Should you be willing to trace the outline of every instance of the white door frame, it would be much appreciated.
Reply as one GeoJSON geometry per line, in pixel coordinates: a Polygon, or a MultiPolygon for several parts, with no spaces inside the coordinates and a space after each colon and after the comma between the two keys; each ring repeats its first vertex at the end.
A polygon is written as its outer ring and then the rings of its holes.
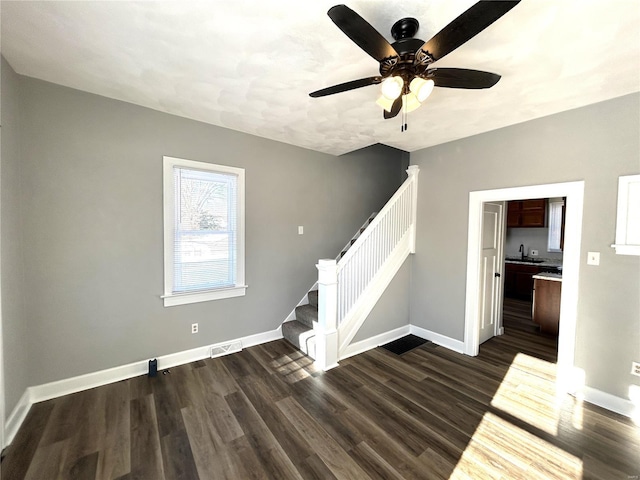
{"type": "Polygon", "coordinates": [[[574,368],[575,341],[577,318],[579,271],[584,197],[584,181],[570,182],[469,192],[469,211],[466,294],[465,313],[464,354],[477,356],[479,352],[479,328],[478,295],[480,275],[481,236],[483,203],[488,202],[517,200],[534,198],[567,197],[565,216],[565,235],[563,261],[563,283],[561,295],[560,323],[558,345],[558,389],[569,393],[572,388],[572,376],[574,368]]]}

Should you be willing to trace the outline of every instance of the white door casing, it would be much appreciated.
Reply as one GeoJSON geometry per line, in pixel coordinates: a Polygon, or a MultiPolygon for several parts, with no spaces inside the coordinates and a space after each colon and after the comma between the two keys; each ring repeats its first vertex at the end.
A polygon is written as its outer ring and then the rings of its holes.
{"type": "Polygon", "coordinates": [[[584,198],[584,181],[574,181],[561,183],[469,192],[469,212],[467,264],[467,278],[465,308],[464,353],[473,356],[479,355],[479,333],[478,296],[480,272],[481,240],[483,204],[487,202],[507,201],[529,198],[567,197],[565,216],[565,237],[563,259],[563,287],[561,295],[560,324],[558,343],[558,377],[557,390],[572,393],[576,389],[574,362],[577,315],[581,241],[584,198]]]}
{"type": "Polygon", "coordinates": [[[485,203],[483,209],[481,256],[480,260],[479,299],[479,343],[483,343],[498,334],[500,323],[501,288],[502,282],[500,277],[502,261],[503,218],[503,204],[485,203]]]}

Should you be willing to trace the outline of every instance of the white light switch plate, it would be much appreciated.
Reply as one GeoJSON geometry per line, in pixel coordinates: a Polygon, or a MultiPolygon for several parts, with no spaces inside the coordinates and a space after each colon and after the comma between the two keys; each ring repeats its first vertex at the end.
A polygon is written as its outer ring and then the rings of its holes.
{"type": "Polygon", "coordinates": [[[304,231],[304,230],[303,226],[298,226],[298,233],[299,235],[303,235],[304,231]]]}
{"type": "Polygon", "coordinates": [[[600,262],[600,252],[588,252],[587,264],[589,265],[593,265],[598,266],[600,262]]]}
{"type": "Polygon", "coordinates": [[[530,251],[530,255],[533,256],[538,256],[538,250],[531,249],[533,250],[530,251]]]}

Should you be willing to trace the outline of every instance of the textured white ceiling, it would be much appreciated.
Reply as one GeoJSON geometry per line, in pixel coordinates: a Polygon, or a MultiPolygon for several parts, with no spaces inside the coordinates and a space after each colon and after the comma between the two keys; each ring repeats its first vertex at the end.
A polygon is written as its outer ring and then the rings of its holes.
{"type": "MultiPolygon", "coordinates": [[[[1,1],[2,53],[18,73],[127,102],[331,154],[341,154],[379,142],[408,151],[415,150],[630,93],[640,91],[640,0],[525,0],[483,32],[434,65],[498,72],[503,77],[494,88],[486,90],[437,89],[423,106],[409,115],[409,131],[400,133],[400,118],[383,121],[381,109],[375,104],[379,87],[373,86],[312,100],[307,93],[340,82],[378,74],[378,64],[349,40],[325,14],[336,0],[249,0],[196,2],[183,0],[158,2],[29,1],[1,1]]],[[[391,41],[390,26],[399,19],[410,15],[420,21],[419,39],[427,40],[475,2],[471,0],[360,0],[347,3],[391,41]]]]}

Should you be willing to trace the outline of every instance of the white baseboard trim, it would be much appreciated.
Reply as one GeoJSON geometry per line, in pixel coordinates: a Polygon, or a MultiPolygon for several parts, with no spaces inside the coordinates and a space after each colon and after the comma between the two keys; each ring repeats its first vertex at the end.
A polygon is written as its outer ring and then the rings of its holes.
{"type": "Polygon", "coordinates": [[[33,402],[30,397],[30,393],[29,388],[27,388],[12,411],[5,424],[4,440],[5,444],[3,448],[10,445],[28,413],[33,402]]]}
{"type": "MultiPolygon", "coordinates": [[[[148,370],[148,359],[128,364],[40,385],[28,387],[5,424],[5,444],[9,445],[25,418],[32,404],[127,379],[146,374],[148,370]]],[[[157,357],[159,370],[166,369],[210,357],[211,345],[157,357]]],[[[245,348],[283,338],[279,326],[277,329],[232,340],[228,342],[240,341],[245,348]]]]}
{"type": "Polygon", "coordinates": [[[410,333],[410,325],[406,325],[387,332],[382,333],[369,338],[348,345],[340,356],[340,360],[342,360],[364,352],[402,337],[410,333]]]}
{"type": "Polygon", "coordinates": [[[582,396],[583,400],[600,407],[627,417],[633,418],[636,413],[636,409],[640,409],[640,406],[636,407],[633,402],[625,399],[599,390],[591,387],[586,386],[582,388],[582,395],[576,394],[576,398],[582,396]]]}
{"type": "Polygon", "coordinates": [[[410,325],[410,333],[417,336],[459,353],[464,353],[464,342],[442,335],[414,325],[410,325]]]}

